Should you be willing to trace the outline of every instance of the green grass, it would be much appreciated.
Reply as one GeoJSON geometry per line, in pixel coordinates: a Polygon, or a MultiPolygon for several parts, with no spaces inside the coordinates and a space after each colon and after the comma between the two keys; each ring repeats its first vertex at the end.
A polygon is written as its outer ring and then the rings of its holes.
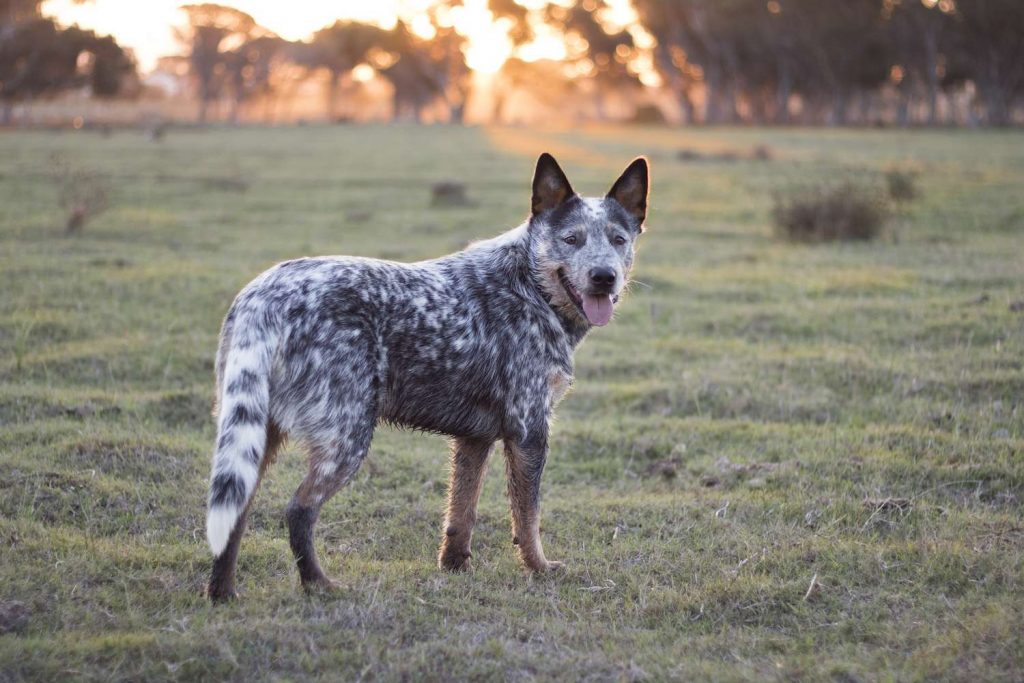
{"type": "Polygon", "coordinates": [[[583,128],[569,131],[428,127],[305,128],[171,133],[161,144],[131,133],[0,134],[0,628],[0,680],[409,679],[1020,680],[1024,673],[1024,314],[1010,308],[1024,296],[1024,141],[1018,133],[583,128]],[[413,260],[439,255],[514,225],[526,214],[532,162],[543,149],[558,155],[577,189],[600,193],[636,153],[651,156],[654,180],[649,232],[642,239],[634,288],[611,327],[595,331],[577,353],[577,388],[560,405],[543,490],[547,556],[569,563],[564,574],[529,578],[514,562],[499,454],[486,480],[471,575],[444,575],[434,566],[444,497],[446,448],[442,438],[381,428],[360,475],[324,509],[318,540],[326,570],[345,585],[336,596],[305,596],[298,588],[282,521],[283,506],[305,472],[302,453],[287,448],[257,494],[239,566],[240,602],[213,609],[201,595],[210,562],[203,531],[211,426],[212,362],[220,319],[237,290],[271,263],[304,254],[343,253],[413,260]],[[795,246],[771,238],[772,195],[828,179],[852,178],[879,185],[894,166],[918,173],[922,197],[899,213],[888,238],[871,244],[795,246]],[[48,169],[54,154],[110,177],[111,209],[68,238],[48,169]],[[676,149],[745,151],[762,142],[773,148],[773,161],[677,161],[676,149]],[[441,179],[465,180],[475,208],[430,209],[429,185],[441,179]],[[10,617],[16,601],[28,617],[10,617]]]}

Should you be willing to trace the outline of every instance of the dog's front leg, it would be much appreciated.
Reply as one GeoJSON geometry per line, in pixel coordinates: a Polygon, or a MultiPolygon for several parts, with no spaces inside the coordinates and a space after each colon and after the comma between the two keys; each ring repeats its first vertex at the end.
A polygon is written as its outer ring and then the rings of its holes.
{"type": "Polygon", "coordinates": [[[546,559],[540,537],[540,515],[539,504],[540,482],[547,455],[547,430],[542,434],[535,434],[521,441],[505,439],[505,450],[508,480],[508,491],[512,519],[513,541],[518,547],[520,558],[531,571],[544,572],[561,568],[564,564],[546,559]]]}
{"type": "Polygon", "coordinates": [[[450,571],[463,571],[469,569],[472,533],[477,517],[477,505],[483,483],[487,459],[493,444],[492,440],[456,439],[452,444],[452,451],[450,460],[451,472],[448,494],[448,505],[444,523],[442,544],[439,553],[439,566],[450,571]]]}

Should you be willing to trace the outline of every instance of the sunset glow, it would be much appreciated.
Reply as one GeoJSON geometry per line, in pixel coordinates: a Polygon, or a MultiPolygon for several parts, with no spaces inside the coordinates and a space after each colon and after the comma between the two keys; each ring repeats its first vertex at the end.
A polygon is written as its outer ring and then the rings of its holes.
{"type": "MultiPolygon", "coordinates": [[[[183,15],[179,10],[182,0],[97,0],[81,6],[70,0],[49,0],[42,5],[44,13],[55,17],[65,25],[75,24],[109,34],[134,51],[142,69],[151,71],[160,56],[179,53],[181,48],[175,41],[171,27],[183,24],[183,15]]],[[[426,12],[434,4],[432,0],[334,0],[330,1],[300,0],[284,3],[274,0],[232,0],[224,3],[251,14],[258,23],[289,40],[303,40],[319,29],[339,19],[348,19],[372,23],[388,28],[393,27],[399,18],[406,20],[414,32],[428,38],[434,30],[426,12]]],[[[463,6],[454,8],[438,19],[452,26],[469,40],[466,53],[467,64],[474,70],[485,73],[496,72],[511,54],[513,47],[508,35],[507,20],[496,21],[487,7],[487,0],[466,0],[463,6]]],[[[556,36],[541,35],[535,44],[525,47],[523,56],[528,59],[557,58],[564,53],[556,36]]]]}

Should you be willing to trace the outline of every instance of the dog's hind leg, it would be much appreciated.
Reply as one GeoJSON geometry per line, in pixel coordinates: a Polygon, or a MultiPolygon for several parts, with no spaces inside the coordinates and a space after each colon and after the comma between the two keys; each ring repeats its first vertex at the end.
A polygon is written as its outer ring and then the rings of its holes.
{"type": "Polygon", "coordinates": [[[315,524],[322,506],[349,481],[358,469],[369,448],[374,422],[370,415],[341,431],[337,438],[310,446],[310,470],[286,508],[286,519],[288,524],[290,545],[294,555],[303,587],[307,589],[320,588],[331,589],[336,586],[323,572],[318,561],[313,541],[315,524]]]}
{"type": "Polygon", "coordinates": [[[451,571],[463,571],[469,569],[469,560],[471,556],[471,537],[476,518],[476,510],[486,470],[486,462],[493,444],[492,440],[457,439],[453,441],[450,460],[451,470],[448,494],[448,505],[443,530],[443,538],[439,554],[439,567],[451,571]]]}

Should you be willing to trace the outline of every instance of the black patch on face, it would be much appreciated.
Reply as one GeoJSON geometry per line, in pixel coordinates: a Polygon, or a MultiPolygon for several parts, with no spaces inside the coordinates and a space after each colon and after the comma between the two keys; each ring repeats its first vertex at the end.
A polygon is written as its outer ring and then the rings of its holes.
{"type": "Polygon", "coordinates": [[[604,208],[607,216],[608,222],[617,225],[627,231],[631,236],[635,236],[641,232],[642,223],[632,216],[614,199],[606,198],[603,203],[604,208]]]}

